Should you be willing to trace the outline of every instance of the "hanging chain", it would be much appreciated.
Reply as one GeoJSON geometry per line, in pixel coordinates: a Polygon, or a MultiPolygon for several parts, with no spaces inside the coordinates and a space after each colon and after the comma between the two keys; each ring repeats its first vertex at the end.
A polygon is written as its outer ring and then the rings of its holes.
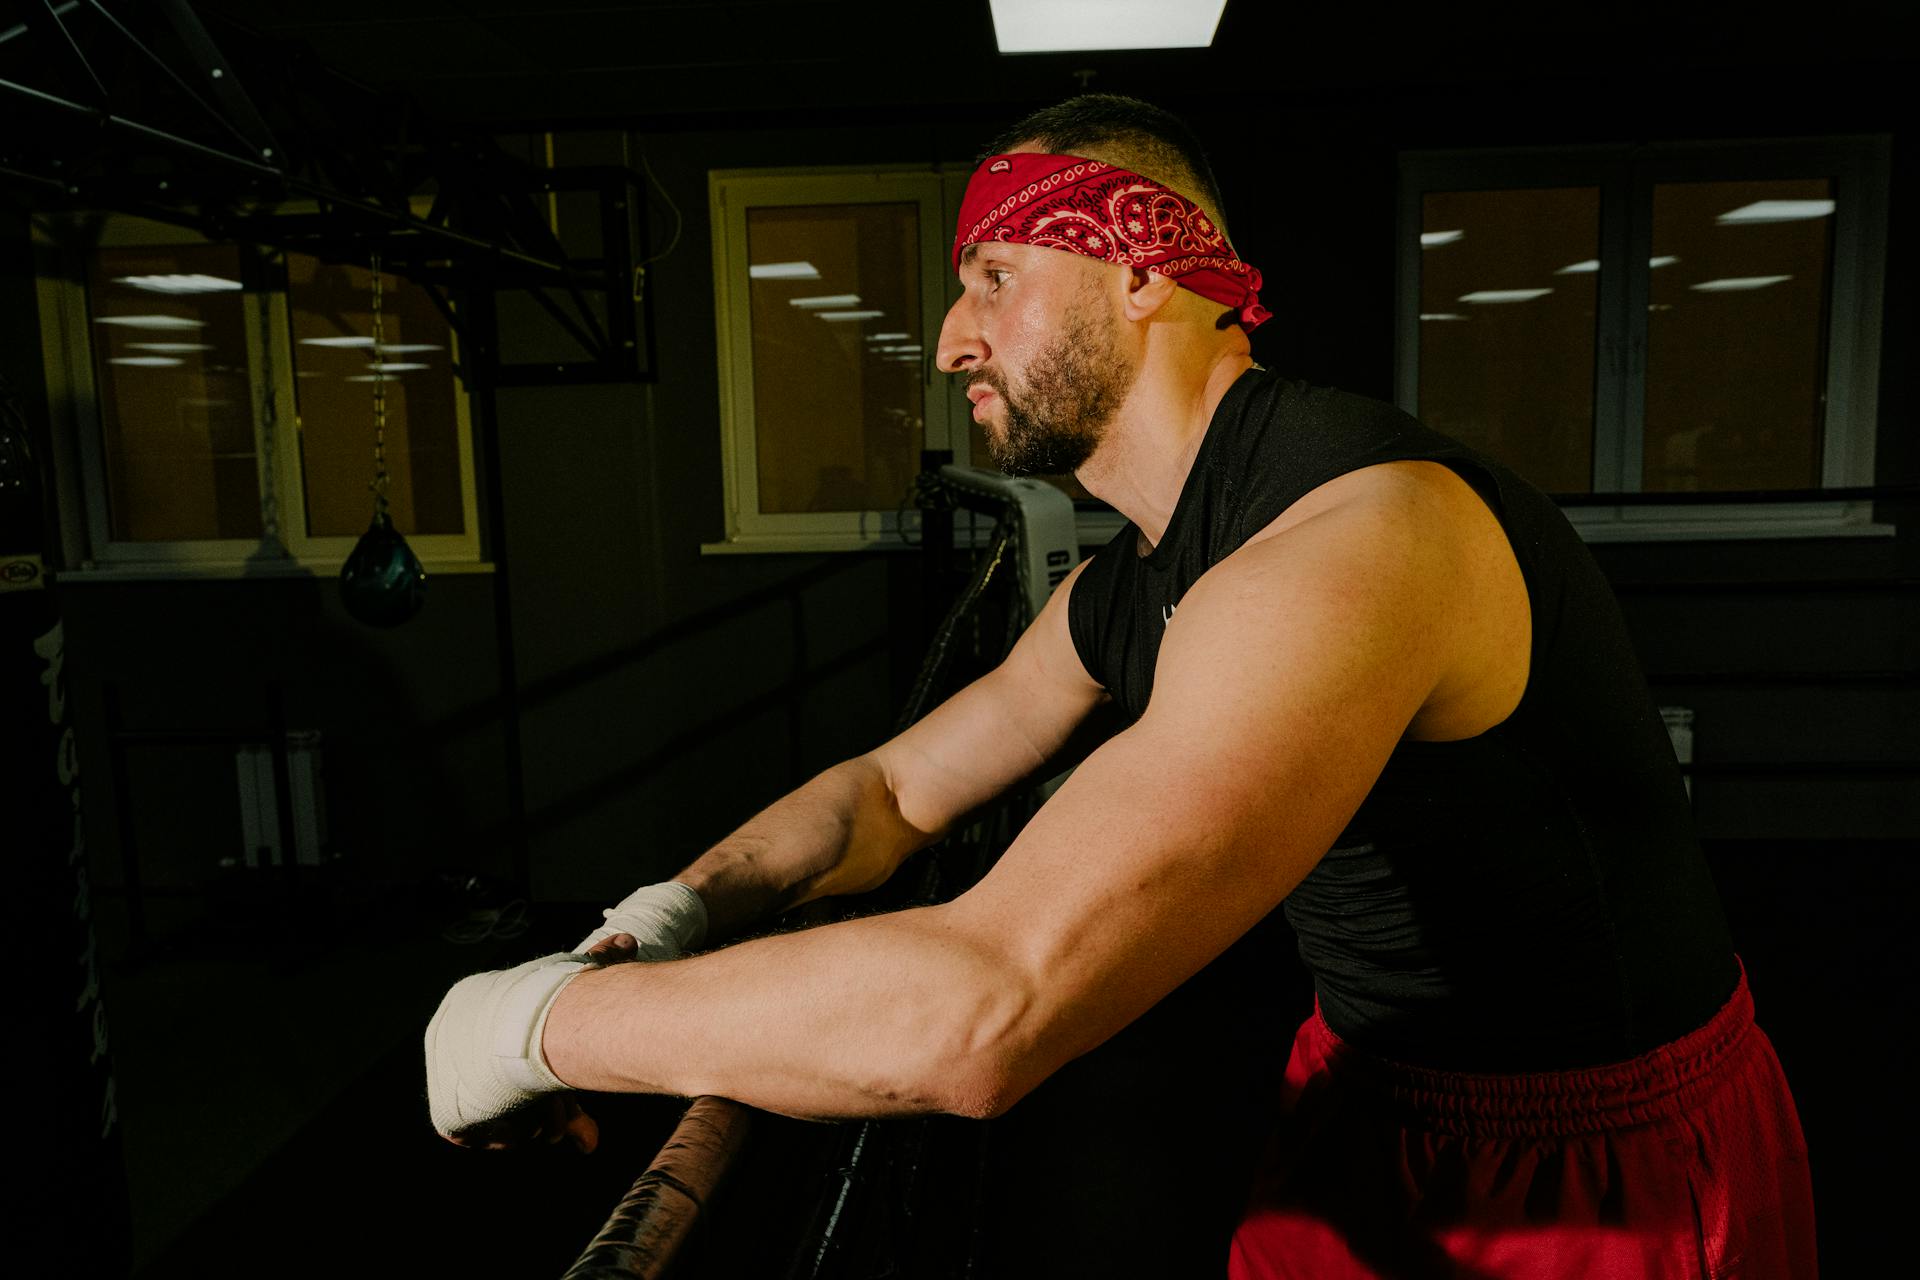
{"type": "MultiPolygon", "coordinates": [[[[280,538],[281,509],[277,463],[279,420],[276,375],[262,379],[259,404],[260,420],[257,441],[262,539],[262,553],[273,558],[285,558],[291,555],[280,538]]],[[[271,307],[261,306],[256,308],[259,350],[270,353],[276,351],[271,307]]],[[[276,274],[284,269],[284,259],[275,259],[274,269],[276,274]]],[[[294,415],[297,432],[298,415],[296,398],[294,415]]]]}
{"type": "Polygon", "coordinates": [[[369,486],[374,494],[376,517],[387,514],[389,478],[385,458],[386,409],[384,359],[383,290],[380,254],[376,251],[371,256],[372,285],[371,292],[373,359],[370,366],[373,372],[373,403],[375,434],[375,476],[369,486]]]}

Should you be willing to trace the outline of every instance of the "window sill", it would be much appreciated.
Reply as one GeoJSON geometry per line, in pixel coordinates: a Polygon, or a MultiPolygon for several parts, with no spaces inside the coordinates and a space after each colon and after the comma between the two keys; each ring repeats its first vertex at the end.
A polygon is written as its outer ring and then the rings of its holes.
{"type": "MultiPolygon", "coordinates": [[[[911,541],[904,540],[891,530],[876,534],[812,530],[787,533],[760,531],[738,533],[728,540],[700,544],[701,555],[724,555],[837,552],[842,551],[918,551],[921,545],[918,527],[912,525],[911,541]]],[[[1116,511],[1108,510],[1080,511],[1075,521],[1079,543],[1083,548],[1105,546],[1127,522],[1116,511]]],[[[960,546],[985,546],[991,538],[993,520],[979,517],[970,526],[964,511],[955,517],[955,545],[960,546]]]]}
{"type": "MultiPolygon", "coordinates": [[[[81,584],[150,581],[220,581],[336,578],[340,572],[343,561],[239,560],[166,563],[162,562],[98,564],[58,571],[49,575],[51,582],[81,584]]],[[[426,561],[422,563],[428,578],[493,573],[494,564],[483,561],[426,561]]]]}
{"type": "Polygon", "coordinates": [[[1749,540],[1895,536],[1896,526],[1873,521],[1869,503],[1799,505],[1791,512],[1764,505],[1653,509],[1642,507],[1563,507],[1563,511],[1584,541],[1599,543],[1749,540]]]}
{"type": "Polygon", "coordinates": [[[804,534],[741,534],[724,541],[702,543],[699,547],[701,556],[759,554],[814,553],[856,551],[917,551],[920,546],[918,534],[909,543],[892,534],[868,537],[855,533],[808,533],[804,534]]]}

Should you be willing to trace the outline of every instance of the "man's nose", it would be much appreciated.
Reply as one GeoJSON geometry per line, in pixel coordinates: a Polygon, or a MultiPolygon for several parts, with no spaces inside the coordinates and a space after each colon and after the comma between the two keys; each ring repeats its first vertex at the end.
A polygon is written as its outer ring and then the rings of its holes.
{"type": "Polygon", "coordinates": [[[969,297],[964,294],[949,310],[943,323],[936,349],[936,367],[944,373],[959,373],[986,360],[988,353],[984,339],[980,334],[973,305],[969,297]]]}

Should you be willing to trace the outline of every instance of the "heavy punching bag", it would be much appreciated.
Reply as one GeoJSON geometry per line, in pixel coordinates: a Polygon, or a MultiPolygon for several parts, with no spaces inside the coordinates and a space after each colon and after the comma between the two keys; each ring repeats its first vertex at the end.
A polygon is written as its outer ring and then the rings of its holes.
{"type": "Polygon", "coordinates": [[[373,412],[375,428],[375,475],[370,488],[374,496],[374,513],[368,529],[358,541],[342,567],[341,587],[344,606],[351,616],[369,626],[394,627],[412,618],[424,603],[427,577],[419,560],[391,520],[388,501],[389,478],[385,457],[386,400],[385,385],[391,375],[386,371],[382,300],[383,290],[380,255],[371,257],[372,375],[373,412]]]}
{"type": "Polygon", "coordinates": [[[64,1275],[124,1276],[130,1263],[130,1216],[81,822],[78,764],[66,695],[64,633],[46,571],[56,555],[44,435],[34,433],[18,401],[0,377],[0,779],[5,800],[0,836],[9,888],[4,897],[15,977],[9,1007],[15,1021],[12,1042],[29,1050],[34,1065],[10,1110],[26,1124],[10,1144],[16,1192],[9,1195],[9,1253],[64,1275]]]}

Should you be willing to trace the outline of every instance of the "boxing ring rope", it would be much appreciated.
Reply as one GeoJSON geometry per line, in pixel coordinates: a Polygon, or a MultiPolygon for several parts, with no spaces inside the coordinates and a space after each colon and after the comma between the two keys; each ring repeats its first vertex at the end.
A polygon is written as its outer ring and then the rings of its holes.
{"type": "Polygon", "coordinates": [[[562,1280],[661,1280],[745,1140],[751,1124],[751,1110],[742,1104],[710,1095],[694,1099],[657,1155],[624,1196],[597,1235],[562,1280]]]}
{"type": "MultiPolygon", "coordinates": [[[[924,474],[915,494],[923,512],[923,543],[929,563],[936,567],[952,549],[951,513],[957,507],[992,515],[996,522],[966,581],[936,628],[895,728],[904,729],[924,713],[942,687],[963,622],[975,614],[996,577],[1011,583],[1014,599],[998,657],[1003,655],[1077,556],[1072,505],[1061,492],[1031,481],[1012,482],[967,468],[946,467],[924,474]]],[[[667,1140],[561,1280],[663,1280],[677,1256],[743,1146],[752,1126],[752,1108],[727,1099],[705,1095],[692,1100],[667,1140]]],[[[818,1277],[837,1247],[836,1232],[850,1198],[869,1173],[874,1121],[853,1124],[835,1175],[821,1197],[808,1236],[799,1242],[789,1275],[818,1277]]],[[[1006,806],[930,848],[923,873],[900,905],[922,905],[965,885],[952,871],[976,876],[985,870],[984,850],[1009,813],[1006,806]],[[953,861],[973,865],[942,868],[953,861]]],[[[815,924],[836,917],[830,908],[808,912],[815,924]]],[[[917,1141],[908,1165],[917,1164],[917,1141]]]]}

